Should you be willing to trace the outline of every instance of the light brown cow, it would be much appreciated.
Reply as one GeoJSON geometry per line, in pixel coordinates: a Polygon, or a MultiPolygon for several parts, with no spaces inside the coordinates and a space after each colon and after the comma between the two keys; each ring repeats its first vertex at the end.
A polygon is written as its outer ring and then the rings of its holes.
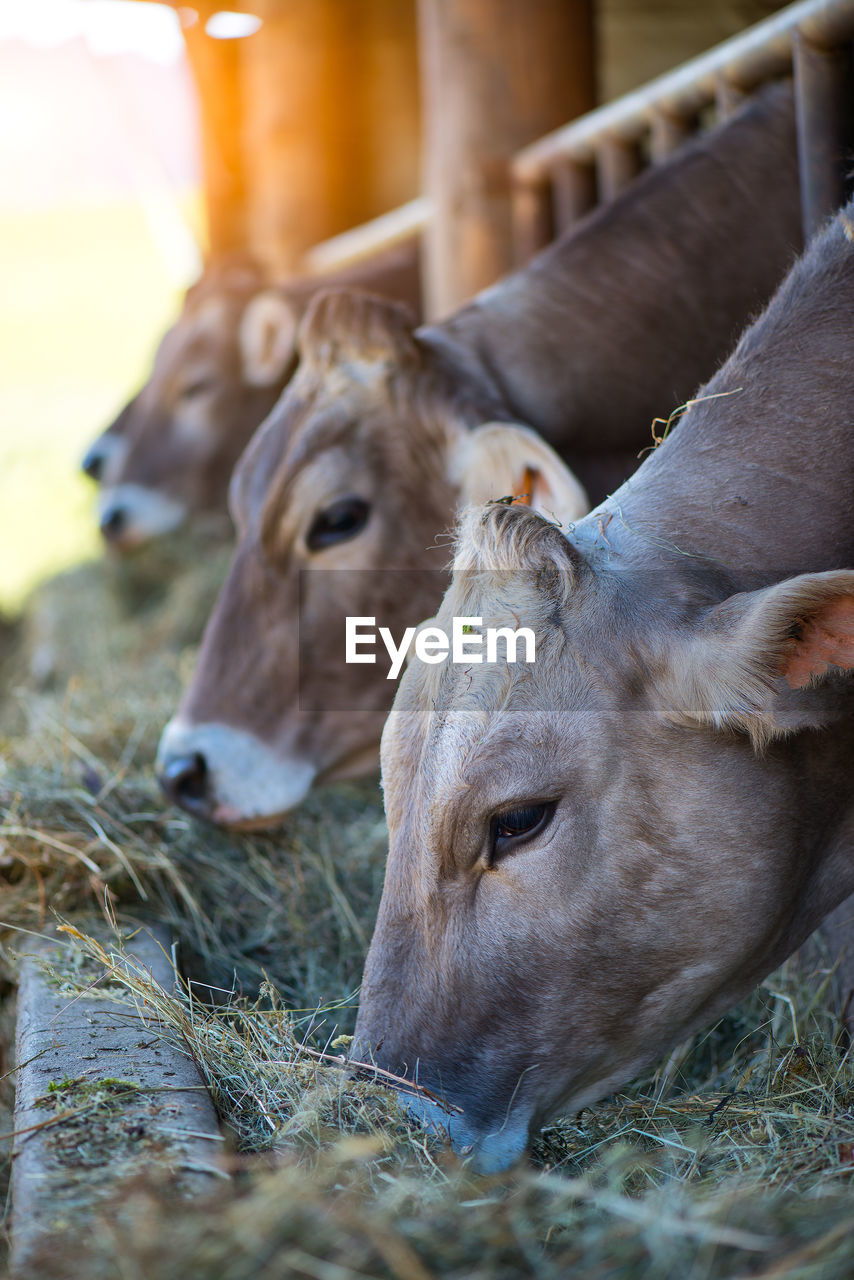
{"type": "MultiPolygon", "coordinates": [[[[393,687],[386,678],[387,665],[344,667],[344,617],[362,613],[366,589],[379,616],[419,622],[425,601],[437,603],[446,584],[447,547],[435,544],[434,535],[458,505],[496,493],[516,494],[555,518],[571,522],[590,509],[582,487],[541,438],[523,426],[489,422],[470,432],[461,432],[453,450],[454,479],[448,478],[445,456],[423,458],[424,476],[417,496],[397,487],[389,495],[390,518],[398,525],[393,548],[383,552],[382,541],[391,531],[373,526],[374,556],[384,555],[386,568],[368,585],[356,556],[352,572],[341,555],[333,573],[317,572],[301,583],[298,566],[310,561],[301,544],[286,576],[277,572],[281,559],[290,549],[294,526],[308,519],[304,501],[324,488],[323,458],[293,499],[288,523],[259,530],[241,546],[217,607],[217,616],[227,616],[234,643],[226,650],[218,645],[206,659],[209,678],[217,684],[225,724],[194,724],[190,731],[192,751],[204,750],[204,761],[184,761],[182,721],[172,721],[161,743],[160,756],[170,751],[178,756],[184,806],[222,823],[243,827],[266,826],[299,802],[321,773],[325,782],[361,775],[375,765],[377,745],[393,687]],[[240,729],[239,711],[249,705],[255,724],[278,731],[281,704],[302,710],[286,720],[273,754],[261,736],[240,729]],[[294,650],[300,641],[292,621],[298,616],[307,650],[301,665],[294,650]],[[269,645],[260,652],[254,627],[261,624],[269,645]],[[328,767],[315,748],[329,743],[328,767]],[[219,767],[220,751],[227,752],[228,768],[219,767]],[[259,679],[258,661],[264,662],[267,679],[259,679]],[[266,549],[263,560],[257,551],[259,541],[266,549]]],[[[314,524],[319,548],[329,529],[360,518],[357,501],[345,496],[324,505],[324,522],[314,524]]],[[[360,479],[357,448],[339,463],[351,481],[360,479]]],[[[246,508],[237,497],[234,504],[238,516],[246,508]]],[[[167,756],[164,782],[171,783],[167,756]]]]}
{"type": "MultiPolygon", "coordinates": [[[[450,527],[462,488],[469,431],[483,420],[523,421],[539,430],[566,456],[593,498],[607,491],[595,474],[604,459],[622,458],[615,478],[627,475],[650,436],[651,419],[684,401],[728,351],[738,331],[784,275],[801,236],[791,89],[777,84],[719,130],[697,141],[670,164],[649,172],[612,205],[600,210],[535,260],[442,324],[416,330],[401,309],[360,295],[323,295],[311,303],[299,333],[299,372],[238,466],[231,493],[239,540],[236,559],[206,632],[193,681],[161,742],[158,767],[167,792],[190,811],[222,821],[274,821],[314,784],[375,767],[382,719],[392,697],[365,680],[365,667],[341,665],[334,675],[320,659],[331,643],[335,610],[377,618],[397,634],[436,608],[444,583],[413,572],[446,563],[436,536],[450,527]],[[413,573],[405,585],[390,569],[413,573]],[[349,570],[333,577],[310,569],[349,570]]],[[[506,478],[489,492],[494,497],[506,492],[506,478]]]]}
{"type": "Polygon", "coordinates": [[[229,479],[240,453],[279,397],[296,365],[295,337],[299,317],[320,286],[355,284],[420,306],[417,252],[403,245],[366,264],[353,267],[323,282],[311,279],[278,283],[254,261],[239,256],[210,266],[199,282],[188,291],[178,320],[162,339],[146,384],[91,447],[82,461],[83,470],[102,484],[98,513],[102,535],[109,544],[122,552],[182,525],[189,517],[227,529],[226,497],[229,479]]]}
{"type": "Polygon", "coordinates": [[[355,1053],[412,1076],[461,1111],[414,1103],[422,1117],[445,1126],[460,1149],[476,1148],[482,1168],[504,1167],[523,1151],[530,1132],[556,1111],[589,1105],[658,1059],[671,1045],[716,1018],[790,954],[854,887],[854,679],[854,429],[854,203],[817,240],[675,432],[618,492],[566,535],[534,514],[494,506],[470,512],[462,528],[453,585],[438,616],[475,615],[487,627],[513,620],[536,631],[536,657],[526,664],[411,666],[403,680],[383,737],[383,775],[391,847],[382,902],[364,976],[355,1053]]]}

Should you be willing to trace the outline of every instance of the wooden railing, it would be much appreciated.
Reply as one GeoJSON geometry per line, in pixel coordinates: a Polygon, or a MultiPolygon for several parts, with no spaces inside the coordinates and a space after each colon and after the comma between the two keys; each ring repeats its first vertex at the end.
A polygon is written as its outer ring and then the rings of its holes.
{"type": "MultiPolygon", "coordinates": [[[[854,77],[852,73],[852,41],[854,37],[854,0],[800,0],[761,23],[636,90],[581,117],[522,149],[512,162],[514,245],[516,261],[521,265],[597,204],[606,203],[622,191],[646,166],[666,160],[708,120],[708,110],[719,119],[725,118],[751,93],[769,80],[794,73],[804,231],[808,236],[846,197],[846,175],[854,159],[854,77]]],[[[306,271],[318,275],[372,258],[423,232],[431,215],[428,201],[421,199],[314,247],[306,256],[306,271]]]]}
{"type": "Polygon", "coordinates": [[[796,92],[804,232],[809,235],[845,196],[845,152],[852,138],[851,41],[854,36],[854,0],[800,0],[777,14],[637,90],[557,130],[520,151],[513,162],[515,254],[518,262],[526,261],[597,203],[604,203],[625,187],[646,165],[669,157],[697,128],[699,113],[711,106],[724,118],[745,96],[767,81],[794,72],[796,92]]]}
{"type": "Polygon", "coordinates": [[[428,222],[430,214],[429,200],[421,197],[370,221],[313,246],[304,256],[304,269],[308,275],[325,275],[366,262],[402,245],[419,240],[428,222]]]}

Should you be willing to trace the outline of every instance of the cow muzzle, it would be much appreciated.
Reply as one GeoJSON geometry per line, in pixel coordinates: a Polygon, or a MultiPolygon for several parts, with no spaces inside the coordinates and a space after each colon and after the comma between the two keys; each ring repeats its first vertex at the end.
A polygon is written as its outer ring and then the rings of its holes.
{"type": "Polygon", "coordinates": [[[82,472],[98,484],[104,479],[108,464],[112,464],[114,471],[127,451],[127,445],[125,440],[117,435],[105,432],[88,449],[82,459],[80,465],[82,472]]]}
{"type": "MultiPolygon", "coordinates": [[[[523,1091],[525,1071],[521,1071],[516,1087],[502,1092],[505,1100],[494,1097],[489,1101],[478,1095],[490,1078],[489,1069],[477,1064],[461,1078],[452,1068],[453,1086],[449,1089],[442,1084],[443,1071],[440,1065],[428,1065],[417,1056],[410,1057],[397,1046],[386,1049],[387,1037],[382,1031],[379,1036],[367,1034],[363,1004],[360,1009],[351,1050],[351,1061],[355,1069],[374,1066],[382,1073],[392,1072],[392,1087],[397,1089],[401,1108],[427,1131],[447,1141],[461,1159],[469,1160],[478,1173],[495,1173],[508,1169],[525,1155],[534,1115],[532,1100],[523,1091]],[[393,1083],[403,1078],[412,1084],[393,1083]],[[379,1053],[371,1047],[376,1042],[379,1053]]],[[[394,1001],[406,998],[398,991],[394,1001]]]]}
{"type": "Polygon", "coordinates": [[[121,551],[129,550],[154,538],[173,531],[183,524],[188,513],[184,504],[153,489],[128,483],[104,490],[99,503],[99,520],[101,534],[110,545],[121,551]]]}
{"type": "Polygon", "coordinates": [[[470,1159],[473,1167],[478,1173],[491,1174],[507,1170],[523,1157],[527,1149],[529,1134],[528,1118],[514,1113],[490,1126],[474,1125],[464,1112],[433,1101],[421,1095],[401,1093],[401,1107],[425,1129],[447,1139],[456,1153],[463,1159],[470,1159]]]}
{"type": "Polygon", "coordinates": [[[165,727],[158,750],[156,769],[159,782],[170,800],[194,816],[237,829],[262,829],[272,826],[304,799],[316,777],[316,769],[308,761],[280,756],[253,734],[218,722],[189,724],[176,718],[165,727]]]}
{"type": "Polygon", "coordinates": [[[179,755],[169,758],[158,775],[161,786],[171,801],[196,816],[204,818],[210,817],[210,798],[208,788],[208,770],[205,758],[199,751],[183,755],[179,755]]]}

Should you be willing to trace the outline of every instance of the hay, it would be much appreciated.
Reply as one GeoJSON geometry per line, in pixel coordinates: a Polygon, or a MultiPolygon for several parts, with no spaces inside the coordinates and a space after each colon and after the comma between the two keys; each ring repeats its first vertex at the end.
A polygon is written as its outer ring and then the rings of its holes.
{"type": "MultiPolygon", "coordinates": [[[[22,678],[1,720],[30,726],[5,741],[0,793],[0,978],[12,989],[18,929],[40,931],[58,911],[79,929],[60,976],[70,991],[114,964],[87,936],[81,911],[122,919],[125,908],[165,920],[180,939],[190,983],[182,993],[159,991],[143,973],[113,974],[106,989],[146,1009],[154,1028],[192,1053],[208,1082],[230,1138],[236,1179],[207,1202],[176,1204],[166,1190],[146,1183],[100,1213],[97,1226],[72,1256],[40,1258],[39,1276],[240,1278],[295,1275],[335,1280],[358,1276],[567,1276],[825,1278],[854,1272],[849,1183],[854,1169],[854,1077],[850,1056],[823,976],[790,964],[714,1028],[681,1047],[652,1075],[599,1105],[551,1124],[536,1140],[531,1168],[499,1178],[477,1178],[402,1116],[394,1093],[369,1072],[353,1078],[338,1063],[353,1025],[356,988],[381,889],[385,835],[376,783],[327,790],[311,800],[278,834],[231,837],[164,808],[150,771],[151,749],[192,651],[193,635],[153,609],[148,621],[171,639],[148,650],[136,615],[77,657],[73,685],[22,678]]],[[[64,607],[93,619],[102,585],[70,592],[64,607]]],[[[84,625],[71,618],[57,624],[82,637],[84,625]]]]}
{"type": "Polygon", "coordinates": [[[739,1196],[733,1188],[710,1193],[702,1206],[667,1194],[639,1201],[621,1191],[622,1171],[614,1166],[600,1179],[521,1175],[505,1185],[484,1185],[451,1170],[425,1194],[423,1183],[408,1177],[374,1190],[366,1174],[367,1144],[341,1144],[319,1163],[310,1180],[296,1163],[255,1177],[193,1212],[166,1203],[143,1186],[108,1215],[75,1257],[73,1268],[54,1256],[39,1260],[37,1275],[47,1277],[85,1274],[95,1280],[125,1276],[235,1280],[296,1276],[340,1280],[366,1276],[416,1280],[438,1275],[461,1280],[515,1280],[519,1277],[622,1277],[682,1280],[689,1276],[830,1279],[850,1274],[852,1252],[844,1192],[804,1205],[798,1218],[791,1218],[778,1198],[769,1197],[762,1205],[739,1196]]]}
{"type": "Polygon", "coordinates": [[[38,932],[48,923],[52,914],[131,904],[168,924],[182,943],[186,969],[198,981],[230,989],[254,991],[272,973],[292,1008],[313,1009],[319,1000],[333,1001],[356,987],[384,871],[385,833],[377,783],[339,788],[311,800],[280,834],[234,837],[165,808],[149,766],[95,757],[77,738],[42,722],[39,744],[55,761],[39,768],[8,757],[0,789],[0,889],[0,974],[11,980],[15,964],[2,923],[38,932]]]}

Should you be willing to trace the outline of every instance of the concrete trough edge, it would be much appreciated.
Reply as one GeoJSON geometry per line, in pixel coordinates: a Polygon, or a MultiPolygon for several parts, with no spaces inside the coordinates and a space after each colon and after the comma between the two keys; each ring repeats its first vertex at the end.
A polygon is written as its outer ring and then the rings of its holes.
{"type": "MultiPolygon", "coordinates": [[[[154,1171],[177,1195],[192,1196],[212,1190],[225,1175],[219,1160],[222,1138],[211,1098],[194,1061],[158,1036],[156,1024],[131,1006],[98,996],[64,994],[43,968],[44,961],[60,962],[68,946],[48,939],[34,939],[23,948],[16,1037],[17,1081],[13,1148],[10,1275],[33,1275],[32,1264],[39,1253],[54,1246],[66,1250],[94,1217],[100,1204],[115,1197],[124,1183],[154,1171]]],[[[169,933],[159,925],[139,925],[124,950],[169,993],[175,982],[169,933]]],[[[87,927],[106,943],[106,931],[87,927]]]]}

